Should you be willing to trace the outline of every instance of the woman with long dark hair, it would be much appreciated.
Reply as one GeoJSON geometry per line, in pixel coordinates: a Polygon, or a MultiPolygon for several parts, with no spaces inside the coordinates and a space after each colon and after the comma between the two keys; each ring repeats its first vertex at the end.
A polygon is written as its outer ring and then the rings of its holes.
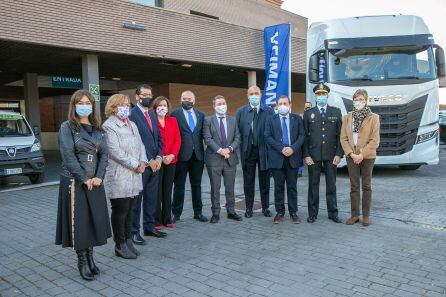
{"type": "Polygon", "coordinates": [[[107,145],[98,114],[94,97],[87,90],[78,90],[72,95],[69,106],[68,120],[62,123],[59,132],[59,145],[62,161],[62,168],[59,191],[56,238],[56,244],[72,248],[76,251],[78,258],[78,267],[81,277],[85,280],[93,280],[95,275],[99,274],[99,269],[96,265],[93,258],[93,247],[104,245],[111,236],[111,232],[106,199],[103,183],[108,160],[107,145]]]}

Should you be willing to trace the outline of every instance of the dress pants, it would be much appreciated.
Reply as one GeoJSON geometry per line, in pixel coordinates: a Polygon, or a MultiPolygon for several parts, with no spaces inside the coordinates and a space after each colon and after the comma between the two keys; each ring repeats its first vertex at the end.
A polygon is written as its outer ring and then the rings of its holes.
{"type": "Polygon", "coordinates": [[[370,216],[371,200],[372,192],[371,185],[371,181],[372,175],[375,159],[364,159],[359,165],[355,164],[353,160],[349,157],[347,157],[347,163],[351,186],[350,196],[351,202],[351,216],[359,216],[360,200],[360,185],[362,182],[362,216],[370,216]]]}
{"type": "Polygon", "coordinates": [[[224,184],[225,188],[226,204],[226,209],[228,214],[232,214],[235,213],[235,192],[234,192],[236,172],[236,166],[230,166],[227,160],[223,161],[221,166],[207,166],[207,169],[210,181],[211,187],[211,192],[212,214],[215,215],[219,215],[221,209],[220,202],[220,198],[221,178],[223,177],[224,184]]]}
{"type": "Polygon", "coordinates": [[[263,209],[269,209],[270,176],[270,170],[260,170],[260,160],[259,151],[258,147],[252,145],[244,164],[243,169],[243,181],[245,197],[246,209],[251,209],[253,208],[255,193],[255,177],[256,165],[258,169],[259,182],[258,180],[260,190],[261,202],[263,209]]]}
{"type": "Polygon", "coordinates": [[[142,175],[143,191],[135,199],[133,207],[132,224],[132,233],[138,233],[140,229],[141,205],[142,206],[143,218],[143,228],[150,231],[154,230],[155,224],[155,217],[157,204],[158,194],[158,184],[159,172],[152,172],[151,168],[147,167],[142,175]]]}
{"type": "Polygon", "coordinates": [[[325,171],[326,189],[326,199],[328,215],[329,218],[336,218],[338,215],[337,203],[336,190],[336,180],[337,166],[333,164],[333,160],[327,160],[325,161],[314,161],[314,165],[308,166],[309,181],[308,196],[308,212],[310,217],[317,217],[319,209],[319,191],[321,171],[325,171]]]}
{"type": "Polygon", "coordinates": [[[171,164],[167,165],[163,164],[159,172],[158,196],[156,216],[155,221],[157,225],[166,225],[171,223],[171,213],[172,195],[172,191],[176,164],[171,164]]]}
{"type": "Polygon", "coordinates": [[[274,180],[274,186],[275,208],[277,213],[284,215],[285,213],[285,184],[286,182],[288,205],[288,210],[290,214],[294,214],[298,212],[297,199],[297,181],[298,175],[297,168],[292,168],[289,161],[289,157],[284,157],[282,169],[271,169],[274,180]]]}
{"type": "Polygon", "coordinates": [[[124,243],[127,239],[131,238],[132,218],[132,209],[133,203],[135,198],[132,197],[128,198],[122,198],[110,199],[111,207],[112,211],[111,216],[111,223],[113,232],[113,236],[114,242],[118,244],[124,243]]]}
{"type": "Polygon", "coordinates": [[[183,209],[185,194],[185,186],[187,174],[189,173],[189,179],[191,184],[192,198],[192,203],[194,214],[195,215],[201,214],[202,210],[201,183],[204,165],[204,161],[197,159],[194,151],[191,157],[188,161],[179,161],[176,166],[174,181],[174,190],[172,208],[172,212],[176,217],[180,217],[182,213],[183,209]]]}

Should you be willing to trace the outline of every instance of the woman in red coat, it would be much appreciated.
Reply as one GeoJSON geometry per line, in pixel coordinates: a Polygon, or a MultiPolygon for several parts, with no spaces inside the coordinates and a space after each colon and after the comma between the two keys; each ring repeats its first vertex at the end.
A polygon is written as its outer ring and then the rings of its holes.
{"type": "Polygon", "coordinates": [[[181,146],[181,136],[176,118],[170,116],[171,106],[169,101],[166,97],[160,96],[154,99],[153,108],[157,115],[159,131],[162,138],[163,148],[163,163],[160,170],[160,174],[159,178],[157,210],[155,219],[157,231],[158,230],[162,229],[162,225],[172,228],[173,224],[171,220],[171,202],[172,190],[175,172],[175,168],[179,151],[181,146]]]}

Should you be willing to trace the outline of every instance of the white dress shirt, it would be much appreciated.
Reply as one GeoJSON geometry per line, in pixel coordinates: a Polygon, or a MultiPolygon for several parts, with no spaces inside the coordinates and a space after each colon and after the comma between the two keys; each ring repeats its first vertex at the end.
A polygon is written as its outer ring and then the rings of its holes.
{"type": "MultiPolygon", "coordinates": [[[[218,125],[219,129],[220,127],[220,118],[223,117],[223,120],[222,120],[225,131],[227,142],[228,140],[228,147],[231,151],[232,153],[233,149],[231,146],[229,146],[228,134],[227,127],[226,115],[222,115],[216,114],[218,125]]],[[[218,153],[219,154],[222,148],[219,148],[216,153],[218,153]]],[[[220,128],[219,131],[218,129],[219,133],[220,133],[220,128]]],[[[220,136],[221,138],[221,135],[220,136]]]]}

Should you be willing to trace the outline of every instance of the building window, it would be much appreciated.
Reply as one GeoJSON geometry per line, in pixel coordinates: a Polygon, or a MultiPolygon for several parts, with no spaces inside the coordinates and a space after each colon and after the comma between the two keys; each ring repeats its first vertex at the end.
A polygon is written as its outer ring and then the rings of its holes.
{"type": "Polygon", "coordinates": [[[164,5],[163,0],[131,0],[129,1],[133,2],[146,5],[157,7],[161,7],[161,9],[164,5]]]}
{"type": "Polygon", "coordinates": [[[190,14],[200,16],[209,18],[218,20],[220,18],[218,17],[207,14],[192,10],[190,10],[190,14]]]}

